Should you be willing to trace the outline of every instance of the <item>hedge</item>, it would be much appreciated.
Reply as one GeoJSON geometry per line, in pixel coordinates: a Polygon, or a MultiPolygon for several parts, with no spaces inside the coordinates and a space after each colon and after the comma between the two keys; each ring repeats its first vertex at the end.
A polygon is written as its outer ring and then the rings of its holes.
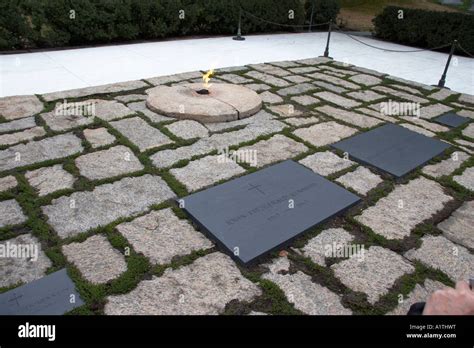
{"type": "MultiPolygon", "coordinates": [[[[335,7],[336,0],[162,0],[0,0],[0,50],[9,50],[99,44],[135,40],[149,40],[188,35],[229,35],[237,33],[238,6],[254,15],[277,23],[301,25],[308,21],[308,2],[314,1],[318,12],[313,22],[323,22],[336,17],[335,7]],[[294,10],[294,18],[289,18],[289,10],[294,10]],[[184,14],[184,19],[179,17],[184,14]]],[[[245,34],[276,31],[287,31],[293,28],[278,26],[244,15],[242,21],[242,29],[245,34]]]]}
{"type": "MultiPolygon", "coordinates": [[[[415,9],[402,8],[393,6],[387,6],[373,21],[375,28],[374,32],[376,37],[393,42],[424,48],[431,48],[451,43],[456,38],[463,48],[472,54],[474,53],[474,16],[470,14],[447,12],[438,12],[415,9]],[[403,11],[403,19],[398,18],[400,9],[403,11]]],[[[462,50],[458,50],[457,54],[463,54],[462,50]]],[[[449,46],[442,51],[449,51],[449,46]]]]}

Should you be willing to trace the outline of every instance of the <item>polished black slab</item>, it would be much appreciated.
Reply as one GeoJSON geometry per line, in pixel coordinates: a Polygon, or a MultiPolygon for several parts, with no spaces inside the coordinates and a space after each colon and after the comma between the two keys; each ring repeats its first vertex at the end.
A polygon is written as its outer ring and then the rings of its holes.
{"type": "Polygon", "coordinates": [[[263,255],[290,242],[294,238],[315,226],[340,213],[360,201],[359,197],[299,164],[291,160],[277,164],[217,186],[183,197],[184,209],[203,232],[234,258],[244,264],[248,264],[263,255]]]}
{"type": "Polygon", "coordinates": [[[0,315],[60,315],[84,304],[75,288],[74,284],[67,274],[66,269],[61,270],[1,294],[0,295],[0,315]]]}
{"type": "Polygon", "coordinates": [[[440,124],[445,125],[449,127],[454,128],[461,126],[469,122],[469,118],[464,117],[457,114],[453,112],[449,112],[449,113],[444,114],[433,119],[433,121],[434,121],[440,124]]]}
{"type": "Polygon", "coordinates": [[[398,178],[403,176],[409,173],[445,151],[450,145],[436,139],[431,138],[397,125],[393,124],[387,124],[382,126],[346,139],[331,145],[334,148],[348,153],[350,158],[362,163],[367,164],[386,172],[398,178]]]}

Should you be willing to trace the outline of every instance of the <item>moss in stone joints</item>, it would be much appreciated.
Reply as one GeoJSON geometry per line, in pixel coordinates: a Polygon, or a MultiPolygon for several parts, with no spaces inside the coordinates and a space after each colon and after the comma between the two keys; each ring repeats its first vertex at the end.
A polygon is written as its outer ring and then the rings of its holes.
{"type": "Polygon", "coordinates": [[[203,250],[196,250],[187,255],[181,256],[174,256],[170,263],[166,264],[161,264],[152,266],[150,272],[153,276],[161,277],[166,269],[170,268],[174,270],[192,264],[196,260],[201,257],[205,256],[214,252],[216,252],[216,248],[214,247],[209,249],[203,250]]]}
{"type": "Polygon", "coordinates": [[[105,304],[106,288],[105,284],[95,285],[83,279],[79,270],[72,264],[68,264],[67,267],[68,274],[73,281],[79,294],[81,298],[85,303],[84,307],[91,311],[92,313],[97,314],[103,314],[103,308],[105,304]]]}
{"type": "MultiPolygon", "coordinates": [[[[302,315],[303,313],[295,308],[294,305],[289,302],[284,293],[276,284],[271,281],[265,279],[261,279],[258,283],[263,293],[248,305],[248,306],[254,310],[271,314],[280,315],[302,315]]],[[[246,276],[245,272],[243,275],[246,276]]]]}
{"type": "Polygon", "coordinates": [[[412,292],[417,284],[423,285],[426,279],[438,281],[450,287],[454,287],[454,283],[447,275],[440,271],[426,266],[418,261],[414,261],[415,271],[414,273],[406,274],[399,278],[391,288],[389,293],[381,297],[374,306],[384,313],[388,312],[396,308],[398,304],[399,296],[401,295],[403,299],[407,299],[408,295],[412,292]]]}
{"type": "Polygon", "coordinates": [[[150,85],[132,90],[121,91],[112,93],[98,93],[85,96],[77,97],[66,98],[62,98],[54,100],[48,102],[44,101],[43,97],[39,96],[45,105],[45,108],[52,108],[48,111],[53,111],[55,105],[59,102],[62,103],[66,99],[68,103],[80,102],[92,99],[109,100],[114,100],[115,97],[133,94],[144,94],[146,90],[154,86],[149,84],[147,81],[143,80],[142,81],[150,85]]]}
{"type": "MultiPolygon", "coordinates": [[[[349,167],[341,170],[337,172],[331,174],[327,176],[326,175],[326,179],[333,181],[338,178],[348,173],[354,171],[360,166],[356,163],[349,167]]],[[[351,188],[343,186],[344,187],[348,190],[357,195],[359,195],[359,193],[351,188]]]]}
{"type": "MultiPolygon", "coordinates": [[[[300,138],[293,134],[293,127],[289,127],[284,129],[279,133],[293,140],[303,144],[309,149],[313,151],[313,153],[316,152],[323,147],[317,147],[310,143],[300,138]]],[[[310,128],[308,127],[302,127],[298,129],[305,128],[310,128]]],[[[327,148],[327,146],[326,146],[323,148],[327,148]]]]}
{"type": "Polygon", "coordinates": [[[180,198],[188,195],[189,193],[185,186],[178,181],[169,171],[164,171],[160,173],[160,175],[167,184],[177,195],[180,198]]]}
{"type": "Polygon", "coordinates": [[[112,246],[120,252],[125,258],[127,265],[127,270],[117,278],[111,281],[106,288],[107,295],[116,294],[122,294],[127,293],[134,289],[143,278],[144,275],[149,271],[151,266],[147,258],[140,254],[136,253],[132,246],[128,243],[127,239],[117,232],[113,231],[108,231],[107,236],[108,240],[112,246]],[[129,250],[129,255],[127,254],[126,250],[129,250]]]}
{"type": "Polygon", "coordinates": [[[25,177],[21,174],[17,174],[16,177],[18,184],[19,193],[17,197],[17,201],[28,218],[24,225],[32,230],[33,235],[37,237],[41,242],[44,251],[50,246],[55,245],[58,241],[57,235],[52,232],[51,228],[47,225],[45,216],[43,215],[40,207],[37,203],[37,197],[36,192],[33,187],[31,187],[25,177]]]}
{"type": "Polygon", "coordinates": [[[4,287],[0,287],[0,294],[1,294],[8,291],[12,290],[22,285],[24,283],[20,282],[19,283],[4,287]]]}

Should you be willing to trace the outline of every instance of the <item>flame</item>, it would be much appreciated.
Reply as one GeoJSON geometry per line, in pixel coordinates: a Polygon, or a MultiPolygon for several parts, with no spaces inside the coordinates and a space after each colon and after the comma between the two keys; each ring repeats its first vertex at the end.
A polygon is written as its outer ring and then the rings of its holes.
{"type": "Polygon", "coordinates": [[[207,73],[202,76],[202,78],[204,82],[204,86],[206,89],[210,87],[209,82],[211,78],[211,77],[214,73],[214,69],[210,69],[207,73]]]}

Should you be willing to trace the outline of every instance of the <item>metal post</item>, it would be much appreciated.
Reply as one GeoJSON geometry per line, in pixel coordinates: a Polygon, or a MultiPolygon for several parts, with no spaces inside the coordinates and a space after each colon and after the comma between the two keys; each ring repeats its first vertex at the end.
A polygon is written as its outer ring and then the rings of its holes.
{"type": "Polygon", "coordinates": [[[327,43],[324,54],[324,55],[322,56],[333,59],[331,58],[333,57],[329,57],[329,47],[331,34],[332,28],[332,19],[330,19],[329,24],[328,35],[327,39],[327,43]]]}
{"type": "Polygon", "coordinates": [[[441,88],[445,87],[446,77],[449,66],[454,52],[458,42],[457,40],[454,40],[452,44],[449,56],[444,71],[440,80],[439,81],[437,86],[441,88]]]}
{"type": "Polygon", "coordinates": [[[242,10],[243,9],[239,8],[239,16],[238,27],[237,36],[233,37],[233,40],[240,41],[246,40],[245,39],[241,34],[241,20],[242,10]]]}
{"type": "Polygon", "coordinates": [[[311,3],[311,11],[310,22],[308,30],[308,32],[311,32],[312,28],[313,21],[314,7],[314,0],[311,3]]]}

